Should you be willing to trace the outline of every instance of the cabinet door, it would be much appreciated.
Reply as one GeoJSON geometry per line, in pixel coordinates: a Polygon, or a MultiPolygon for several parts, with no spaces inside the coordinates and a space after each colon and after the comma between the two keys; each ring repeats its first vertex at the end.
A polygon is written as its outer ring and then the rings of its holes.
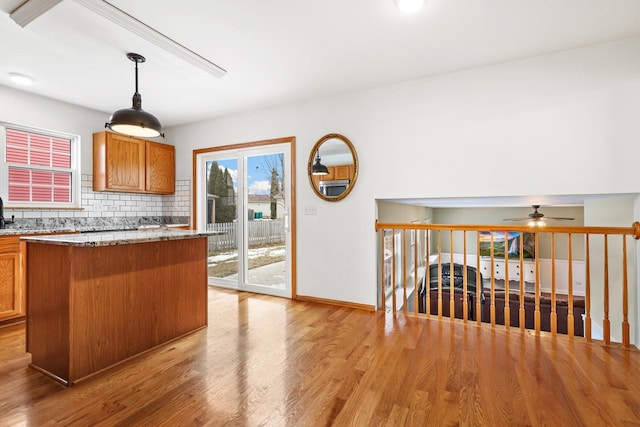
{"type": "Polygon", "coordinates": [[[339,180],[350,180],[351,178],[350,165],[339,165],[334,167],[334,179],[339,180]]]}
{"type": "Polygon", "coordinates": [[[487,281],[491,279],[491,261],[486,259],[481,259],[480,262],[480,269],[483,279],[483,280],[487,281]]]}
{"type": "Polygon", "coordinates": [[[508,272],[509,280],[512,281],[520,281],[521,274],[520,267],[520,262],[518,261],[508,261],[508,272]]]}
{"type": "Polygon", "coordinates": [[[535,283],[535,276],[536,278],[535,269],[535,262],[533,261],[525,261],[524,266],[524,281],[526,282],[535,283]]]}
{"type": "Polygon", "coordinates": [[[326,181],[335,180],[335,167],[333,166],[328,166],[327,168],[329,173],[327,174],[329,175],[322,175],[320,179],[322,181],[326,181]]]}
{"type": "Polygon", "coordinates": [[[21,256],[19,246],[19,241],[17,237],[13,238],[0,238],[0,320],[6,320],[18,317],[24,316],[23,293],[21,275],[21,256]]]}
{"type": "Polygon", "coordinates": [[[158,143],[150,141],[146,141],[146,192],[165,194],[173,194],[175,191],[175,147],[171,145],[158,143]]]}
{"type": "Polygon", "coordinates": [[[145,190],[145,141],[134,138],[107,132],[94,133],[94,191],[126,191],[139,192],[145,190]]]}
{"type": "Polygon", "coordinates": [[[505,277],[504,272],[505,265],[504,261],[498,261],[494,260],[494,278],[497,280],[504,280],[505,277]]]}

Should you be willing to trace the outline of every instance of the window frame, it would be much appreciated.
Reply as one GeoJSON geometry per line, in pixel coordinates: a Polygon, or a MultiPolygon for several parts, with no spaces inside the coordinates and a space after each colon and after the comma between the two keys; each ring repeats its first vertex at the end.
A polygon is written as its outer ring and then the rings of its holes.
{"type": "Polygon", "coordinates": [[[56,131],[4,122],[0,122],[0,196],[3,196],[4,207],[10,209],[81,209],[81,137],[77,135],[56,131]],[[6,161],[7,142],[6,129],[10,129],[53,137],[69,139],[71,143],[70,152],[71,156],[70,169],[51,167],[19,164],[6,161]],[[22,201],[16,202],[9,200],[9,168],[12,166],[33,170],[54,171],[58,171],[63,170],[71,173],[71,188],[70,192],[71,202],[42,202],[22,201]]]}

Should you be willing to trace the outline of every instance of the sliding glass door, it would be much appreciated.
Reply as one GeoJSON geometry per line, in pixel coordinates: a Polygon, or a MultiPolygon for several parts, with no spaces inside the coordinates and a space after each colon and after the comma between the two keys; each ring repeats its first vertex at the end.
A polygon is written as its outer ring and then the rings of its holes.
{"type": "Polygon", "coordinates": [[[200,231],[205,229],[214,233],[209,239],[209,250],[208,267],[210,284],[236,289],[287,297],[292,297],[290,212],[291,200],[291,147],[286,142],[256,146],[249,145],[198,154],[196,173],[198,177],[197,227],[200,231]]]}

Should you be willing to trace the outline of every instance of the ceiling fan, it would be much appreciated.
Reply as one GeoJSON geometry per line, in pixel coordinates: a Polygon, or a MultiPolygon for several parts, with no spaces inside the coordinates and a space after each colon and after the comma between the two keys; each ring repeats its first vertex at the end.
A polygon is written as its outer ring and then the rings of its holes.
{"type": "Polygon", "coordinates": [[[528,214],[528,217],[514,218],[506,218],[502,221],[523,221],[528,220],[530,225],[544,225],[544,219],[559,220],[563,221],[568,220],[573,220],[576,218],[566,217],[549,217],[538,211],[541,205],[530,205],[534,210],[532,213],[528,214]]]}

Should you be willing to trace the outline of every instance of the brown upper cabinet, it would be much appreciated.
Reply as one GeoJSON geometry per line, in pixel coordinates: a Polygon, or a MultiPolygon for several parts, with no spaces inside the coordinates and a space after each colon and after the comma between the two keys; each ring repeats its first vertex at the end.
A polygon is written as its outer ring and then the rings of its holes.
{"type": "Polygon", "coordinates": [[[160,194],[173,194],[175,190],[175,147],[170,145],[104,131],[93,134],[93,191],[107,191],[160,194]]]}
{"type": "Polygon", "coordinates": [[[328,174],[326,175],[313,175],[312,178],[314,183],[319,186],[320,181],[345,180],[350,180],[350,181],[354,179],[354,167],[351,163],[346,165],[327,166],[328,174]]]}
{"type": "Polygon", "coordinates": [[[352,180],[353,178],[353,165],[349,164],[345,165],[338,165],[333,168],[334,170],[334,179],[337,180],[352,180]]]}

